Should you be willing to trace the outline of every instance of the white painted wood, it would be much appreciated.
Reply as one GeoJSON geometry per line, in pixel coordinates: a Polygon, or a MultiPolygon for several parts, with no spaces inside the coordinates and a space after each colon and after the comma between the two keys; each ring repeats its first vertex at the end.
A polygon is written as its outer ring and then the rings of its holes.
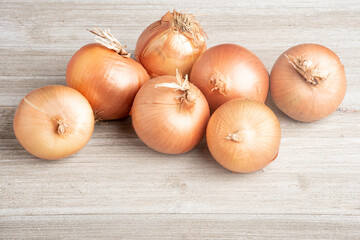
{"type": "Polygon", "coordinates": [[[325,239],[329,240],[348,239],[358,239],[358,220],[355,216],[339,215],[288,215],[220,214],[170,214],[101,214],[91,215],[87,214],[67,215],[52,215],[18,216],[4,217],[4,230],[3,235],[8,239],[13,239],[26,237],[26,239],[132,239],[140,240],[157,239],[191,239],[195,240],[202,239],[210,239],[214,240],[223,239],[229,240],[248,239],[267,239],[271,238],[280,240],[297,239],[325,239]],[[19,232],[17,225],[23,226],[19,232]]]}
{"type": "Polygon", "coordinates": [[[39,0],[35,1],[0,1],[0,239],[197,239],[360,239],[360,27],[360,5],[356,0],[312,1],[293,2],[282,0],[269,2],[253,1],[136,1],[62,1],[39,0]],[[229,42],[243,45],[257,54],[269,71],[277,57],[290,46],[306,42],[315,42],[333,49],[344,63],[348,79],[347,94],[339,109],[327,118],[310,124],[293,121],[280,112],[268,98],[268,104],[278,116],[282,126],[282,141],[279,157],[264,170],[251,174],[234,174],[225,170],[212,159],[204,141],[194,150],[186,154],[175,156],[160,154],[146,147],[136,136],[129,119],[108,122],[104,125],[97,125],[93,136],[88,145],[78,153],[61,161],[44,161],[35,158],[23,150],[16,140],[12,128],[12,118],[19,100],[29,91],[48,84],[65,84],[65,73],[67,62],[76,50],[94,38],[84,30],[93,26],[108,27],[133,52],[137,38],[145,27],[173,8],[188,10],[198,17],[209,37],[208,46],[229,42]]]}

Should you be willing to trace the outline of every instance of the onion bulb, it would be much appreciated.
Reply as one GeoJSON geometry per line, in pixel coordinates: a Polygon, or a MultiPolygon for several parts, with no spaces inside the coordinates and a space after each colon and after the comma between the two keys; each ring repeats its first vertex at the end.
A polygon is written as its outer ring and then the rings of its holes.
{"type": "Polygon", "coordinates": [[[225,168],[231,171],[244,173],[256,171],[263,168],[276,158],[279,150],[281,134],[280,125],[278,120],[274,113],[266,106],[262,103],[245,99],[234,99],[224,104],[215,111],[209,121],[206,133],[208,147],[212,155],[216,160],[220,164],[225,168]]]}
{"type": "Polygon", "coordinates": [[[55,85],[51,85],[37,89],[31,92],[22,99],[16,111],[13,122],[13,127],[16,137],[22,146],[31,154],[42,159],[53,160],[66,157],[78,151],[86,145],[92,135],[94,127],[94,117],[92,109],[88,101],[77,91],[68,87],[55,85]]]}
{"type": "Polygon", "coordinates": [[[264,103],[268,94],[269,82],[269,78],[268,73],[263,64],[252,52],[238,45],[232,44],[223,44],[211,48],[205,51],[198,59],[195,63],[191,72],[190,81],[198,87],[206,97],[212,112],[224,103],[232,99],[244,97],[252,100],[256,100],[264,103]]]}
{"type": "Polygon", "coordinates": [[[184,80],[178,72],[176,77],[168,75],[154,78],[145,83],[136,96],[134,102],[132,109],[132,124],[139,138],[147,145],[151,148],[162,153],[175,154],[184,153],[194,148],[203,138],[210,115],[209,107],[205,98],[201,92],[195,86],[188,82],[187,75],[184,80]]]}
{"type": "Polygon", "coordinates": [[[329,49],[323,46],[315,44],[302,44],[291,48],[284,52],[277,60],[272,70],[270,78],[270,91],[272,99],[278,108],[290,117],[298,121],[309,122],[315,121],[325,117],[334,112],[341,103],[345,95],[346,89],[346,78],[344,68],[337,55],[329,49]]]}
{"type": "Polygon", "coordinates": [[[145,68],[152,77],[164,75],[175,75],[176,69],[177,69],[184,74],[190,74],[191,69],[195,61],[207,47],[205,41],[206,35],[200,25],[192,14],[181,13],[174,10],[173,12],[167,12],[160,20],[155,22],[146,28],[140,36],[137,42],[135,50],[135,57],[145,68]]]}
{"type": "Polygon", "coordinates": [[[70,61],[67,68],[66,75],[67,85],[77,90],[85,96],[90,103],[94,111],[97,118],[103,120],[119,119],[128,116],[134,97],[144,82],[148,80],[149,76],[144,68],[137,62],[130,58],[130,54],[127,53],[124,48],[108,30],[104,31],[96,28],[90,31],[98,36],[96,40],[99,44],[88,44],[77,51],[70,61]]]}

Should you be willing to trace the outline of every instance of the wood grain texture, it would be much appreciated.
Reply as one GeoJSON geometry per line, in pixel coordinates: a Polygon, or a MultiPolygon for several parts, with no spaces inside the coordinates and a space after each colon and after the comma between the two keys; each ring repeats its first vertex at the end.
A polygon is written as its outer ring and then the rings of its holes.
{"type": "Polygon", "coordinates": [[[108,214],[85,215],[78,214],[76,215],[60,215],[20,216],[4,217],[5,234],[14,238],[21,238],[26,235],[28,239],[132,239],[146,240],[151,239],[191,239],[195,240],[202,239],[210,239],[214,240],[223,239],[229,240],[248,239],[267,239],[272,238],[282,240],[295,239],[335,239],[356,239],[357,235],[358,220],[355,216],[333,215],[324,215],[320,216],[308,215],[291,215],[219,214],[108,214]],[[17,225],[22,226],[20,233],[18,230],[17,225]],[[54,232],[59,233],[55,236],[54,232]]]}
{"type": "Polygon", "coordinates": [[[294,2],[279,0],[270,2],[256,1],[143,1],[89,1],[57,1],[44,0],[40,1],[0,1],[0,114],[0,239],[360,239],[360,18],[360,5],[357,0],[309,1],[294,2]],[[65,70],[70,57],[83,45],[93,41],[93,36],[84,30],[93,26],[108,27],[133,52],[137,38],[145,27],[173,8],[192,12],[198,17],[209,37],[208,46],[224,43],[236,43],[250,49],[262,60],[269,71],[279,55],[291,46],[306,42],[323,44],[337,53],[345,66],[348,82],[347,96],[336,112],[327,118],[310,124],[293,121],[280,112],[268,98],[267,103],[279,118],[282,130],[282,139],[279,157],[262,171],[250,174],[233,174],[222,168],[211,156],[204,141],[194,150],[186,154],[174,156],[160,154],[146,147],[137,137],[131,126],[131,119],[107,122],[96,127],[92,138],[86,147],[76,154],[61,161],[45,161],[34,158],[19,145],[12,130],[12,121],[15,110],[22,97],[30,91],[48,84],[65,84],[65,70]]]}

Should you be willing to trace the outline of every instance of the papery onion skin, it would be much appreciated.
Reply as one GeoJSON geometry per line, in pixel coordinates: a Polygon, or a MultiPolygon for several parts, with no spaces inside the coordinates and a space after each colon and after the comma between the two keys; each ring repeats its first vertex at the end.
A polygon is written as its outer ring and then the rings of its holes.
{"type": "Polygon", "coordinates": [[[87,100],[77,91],[68,87],[55,85],[51,85],[34,90],[22,99],[16,111],[13,122],[13,127],[16,137],[21,145],[30,153],[36,157],[48,160],[53,160],[67,157],[83,148],[89,140],[93,132],[94,126],[94,117],[92,109],[87,100]]]}
{"type": "Polygon", "coordinates": [[[172,83],[176,82],[176,76],[161,76],[152,79],[145,83],[136,96],[134,102],[132,109],[132,124],[138,136],[146,145],[155,150],[163,153],[172,154],[178,154],[188,152],[199,144],[205,134],[206,126],[210,116],[209,108],[204,96],[195,86],[191,84],[191,90],[194,94],[193,102],[188,102],[185,98],[182,103],[174,97],[182,94],[182,91],[174,91],[174,89],[163,87],[159,87],[155,88],[155,85],[163,83],[172,83]]]}
{"type": "Polygon", "coordinates": [[[206,48],[206,43],[205,41],[206,35],[198,23],[193,15],[174,11],[172,12],[167,12],[160,20],[153,23],[144,30],[138,39],[135,50],[135,59],[142,64],[151,76],[152,77],[167,75],[175,75],[176,69],[177,69],[184,74],[189,74],[194,63],[206,48]],[[190,34],[189,31],[183,31],[177,24],[175,19],[178,19],[181,18],[181,20],[190,19],[189,21],[193,23],[190,29],[194,34],[190,34]]]}
{"type": "Polygon", "coordinates": [[[144,82],[148,80],[149,76],[144,68],[137,62],[131,58],[122,56],[115,52],[99,44],[88,44],[76,52],[69,62],[66,73],[66,79],[67,85],[77,90],[85,96],[90,103],[97,117],[101,120],[109,120],[127,117],[129,114],[134,97],[144,82]]]}
{"type": "Polygon", "coordinates": [[[238,98],[227,102],[217,109],[210,118],[207,128],[206,135],[208,147],[215,160],[225,168],[233,172],[246,173],[257,171],[265,167],[276,158],[279,150],[281,137],[281,131],[279,121],[273,112],[266,106],[260,102],[243,99],[238,98]],[[231,136],[228,134],[236,134],[231,136]]]}
{"type": "Polygon", "coordinates": [[[231,99],[243,97],[265,103],[267,97],[269,85],[269,75],[264,65],[257,56],[245,48],[234,44],[221,44],[208,49],[201,55],[195,63],[191,72],[190,81],[198,87],[206,97],[212,112],[216,110],[220,106],[231,99]]]}
{"type": "Polygon", "coordinates": [[[346,78],[344,68],[336,54],[326,47],[316,44],[302,44],[291,48],[284,52],[277,60],[272,69],[270,79],[270,90],[271,96],[274,102],[279,109],[293,119],[304,122],[312,122],[323,118],[334,112],[341,103],[345,95],[346,89],[346,78]],[[327,77],[313,83],[307,82],[304,78],[294,67],[289,61],[288,57],[311,61],[310,67],[323,75],[327,77]]]}

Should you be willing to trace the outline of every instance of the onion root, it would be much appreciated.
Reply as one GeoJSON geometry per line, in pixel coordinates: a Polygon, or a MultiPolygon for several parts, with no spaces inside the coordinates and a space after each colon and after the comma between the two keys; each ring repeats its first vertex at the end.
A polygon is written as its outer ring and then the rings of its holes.
{"type": "Polygon", "coordinates": [[[240,131],[236,131],[235,133],[229,133],[227,137],[225,139],[231,140],[235,142],[239,143],[243,141],[243,136],[240,131]]]}
{"type": "Polygon", "coordinates": [[[211,91],[216,91],[222,94],[223,95],[227,95],[227,91],[225,78],[222,74],[218,73],[214,73],[210,78],[210,84],[212,88],[211,91]]]}
{"type": "Polygon", "coordinates": [[[64,120],[58,119],[57,120],[58,125],[57,129],[57,133],[61,135],[64,135],[66,133],[67,129],[70,126],[63,121],[64,120]]]}

